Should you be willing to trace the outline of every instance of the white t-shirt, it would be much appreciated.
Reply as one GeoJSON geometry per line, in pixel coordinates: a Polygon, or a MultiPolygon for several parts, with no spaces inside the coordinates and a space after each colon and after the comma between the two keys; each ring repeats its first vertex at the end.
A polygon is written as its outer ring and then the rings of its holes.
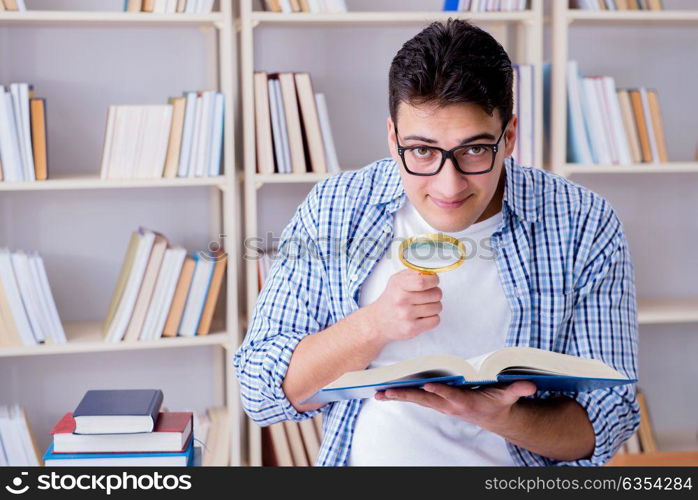
{"type": "MultiPolygon", "coordinates": [[[[446,233],[464,242],[468,257],[459,268],[439,274],[443,308],[438,326],[411,339],[388,343],[369,367],[383,366],[402,360],[430,354],[452,354],[466,359],[504,347],[511,316],[511,312],[500,281],[489,239],[501,224],[503,215],[499,213],[456,233],[446,233]]],[[[354,432],[348,465],[515,465],[501,436],[459,419],[413,403],[368,399],[363,401],[354,432]]],[[[363,307],[375,301],[383,292],[390,276],[404,268],[398,257],[398,248],[401,241],[408,237],[426,233],[438,232],[423,219],[412,203],[406,198],[404,205],[394,215],[395,240],[360,289],[359,305],[363,307]]]]}

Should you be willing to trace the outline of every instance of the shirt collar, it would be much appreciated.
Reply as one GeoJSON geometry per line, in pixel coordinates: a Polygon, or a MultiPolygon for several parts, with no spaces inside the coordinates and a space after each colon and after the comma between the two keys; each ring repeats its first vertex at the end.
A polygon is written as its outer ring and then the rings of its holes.
{"type": "MultiPolygon", "coordinates": [[[[505,185],[503,203],[520,219],[535,223],[538,219],[537,208],[534,195],[533,180],[530,170],[519,165],[509,156],[504,162],[505,172],[505,185]]],[[[399,209],[404,201],[405,194],[397,162],[392,159],[387,159],[379,162],[377,166],[380,170],[378,176],[379,180],[376,184],[379,189],[374,189],[369,201],[370,205],[386,204],[387,211],[391,213],[399,209]]]]}

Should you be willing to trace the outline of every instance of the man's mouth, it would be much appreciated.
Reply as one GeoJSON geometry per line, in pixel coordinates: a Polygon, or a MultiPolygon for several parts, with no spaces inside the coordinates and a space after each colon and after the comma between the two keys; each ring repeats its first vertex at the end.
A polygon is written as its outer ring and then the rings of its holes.
{"type": "Polygon", "coordinates": [[[436,198],[430,195],[429,197],[434,204],[439,208],[449,210],[455,209],[461,207],[470,196],[470,195],[460,199],[454,200],[445,200],[436,198]]]}

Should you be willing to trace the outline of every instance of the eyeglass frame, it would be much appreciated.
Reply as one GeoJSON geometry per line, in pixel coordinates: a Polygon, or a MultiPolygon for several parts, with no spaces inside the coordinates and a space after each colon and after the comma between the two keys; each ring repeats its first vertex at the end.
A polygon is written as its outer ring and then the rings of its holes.
{"type": "Polygon", "coordinates": [[[500,136],[494,144],[484,144],[480,143],[472,144],[463,144],[449,150],[445,150],[436,146],[401,146],[399,143],[399,135],[396,122],[394,127],[397,149],[398,153],[402,160],[403,165],[407,173],[418,176],[430,176],[437,175],[442,169],[447,159],[451,159],[452,163],[458,172],[464,175],[481,175],[491,172],[494,168],[497,154],[499,150],[499,144],[507,129],[510,119],[504,126],[500,136]],[[493,152],[491,165],[489,169],[477,172],[466,172],[461,169],[455,156],[454,152],[460,149],[473,147],[477,147],[489,148],[493,152]],[[405,151],[419,149],[421,148],[428,148],[434,150],[438,150],[441,154],[441,162],[438,168],[432,173],[415,173],[408,168],[404,155],[405,151]]]}

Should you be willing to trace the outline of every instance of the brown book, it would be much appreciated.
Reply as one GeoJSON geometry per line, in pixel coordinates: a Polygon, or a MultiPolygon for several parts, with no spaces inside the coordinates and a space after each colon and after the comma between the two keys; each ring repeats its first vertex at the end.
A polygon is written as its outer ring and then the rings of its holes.
{"type": "Polygon", "coordinates": [[[2,0],[0,0],[0,11],[5,11],[6,9],[2,0]]]}
{"type": "Polygon", "coordinates": [[[129,277],[137,251],[139,242],[139,232],[134,230],[128,245],[126,254],[109,307],[103,326],[103,331],[107,332],[116,313],[129,277]]]}
{"type": "Polygon", "coordinates": [[[649,9],[655,11],[659,11],[663,10],[663,7],[662,0],[648,0],[648,5],[649,9]]]}
{"type": "Polygon", "coordinates": [[[598,2],[600,10],[603,11],[608,10],[607,6],[604,0],[599,0],[598,2]]]}
{"type": "Polygon", "coordinates": [[[145,12],[151,12],[151,14],[154,10],[155,4],[155,0],[143,0],[142,3],[142,11],[145,12]]]}
{"type": "Polygon", "coordinates": [[[172,105],[173,109],[168,146],[163,175],[164,178],[174,178],[177,176],[182,138],[186,101],[186,97],[176,97],[168,99],[168,103],[172,105]]]}
{"type": "Polygon", "coordinates": [[[278,12],[278,13],[282,12],[282,10],[280,0],[266,0],[265,3],[266,10],[273,12],[278,12]]]}
{"type": "Polygon", "coordinates": [[[184,309],[184,307],[192,279],[195,266],[195,262],[193,258],[188,256],[184,261],[177,285],[163,333],[163,337],[173,337],[177,336],[177,331],[184,309]]]}
{"type": "Polygon", "coordinates": [[[326,157],[320,124],[317,111],[315,97],[310,76],[308,73],[295,73],[295,81],[302,118],[302,122],[309,153],[311,170],[316,173],[327,173],[326,157]]]}
{"type": "Polygon", "coordinates": [[[256,155],[257,165],[257,173],[264,174],[273,174],[275,169],[273,142],[268,85],[268,75],[264,72],[257,72],[254,76],[255,104],[256,155]]]}
{"type": "Polygon", "coordinates": [[[628,4],[627,0],[616,0],[616,6],[618,10],[628,10],[628,4]]]}
{"type": "Polygon", "coordinates": [[[197,335],[205,335],[209,333],[211,324],[218,300],[219,295],[225,274],[225,270],[228,258],[227,254],[216,254],[217,258],[211,280],[205,303],[202,311],[202,315],[197,330],[197,335]]]}
{"type": "Polygon", "coordinates": [[[303,174],[307,172],[307,165],[297,95],[293,73],[279,73],[278,77],[280,84],[281,92],[285,115],[291,159],[292,172],[295,174],[303,174]]]}
{"type": "Polygon", "coordinates": [[[141,285],[127,329],[123,339],[125,341],[138,341],[152,297],[152,296],[168,243],[167,239],[159,233],[155,233],[155,238],[141,285]]]}
{"type": "Polygon", "coordinates": [[[291,7],[293,12],[301,12],[301,7],[299,1],[300,0],[290,0],[291,7]]]}
{"type": "Polygon", "coordinates": [[[283,424],[286,432],[293,461],[295,466],[309,466],[299,427],[296,421],[284,421],[283,424]]]}
{"type": "Polygon", "coordinates": [[[312,419],[305,419],[298,423],[303,441],[303,442],[309,465],[314,465],[318,457],[320,448],[320,439],[317,433],[314,425],[312,419]]]}
{"type": "Polygon", "coordinates": [[[628,9],[631,10],[639,10],[640,6],[639,8],[638,0],[628,0],[628,9]]]}
{"type": "Polygon", "coordinates": [[[639,141],[638,132],[629,95],[627,90],[619,89],[617,92],[622,119],[628,140],[632,159],[634,163],[642,163],[642,155],[639,141]]]}
{"type": "Polygon", "coordinates": [[[283,422],[279,422],[268,426],[271,444],[276,463],[273,465],[280,466],[294,466],[291,450],[283,422]]]}
{"type": "Polygon", "coordinates": [[[310,7],[309,2],[308,0],[300,0],[301,11],[305,13],[310,13],[311,11],[310,7]]]}
{"type": "Polygon", "coordinates": [[[8,11],[18,11],[18,7],[17,2],[16,0],[4,0],[4,5],[8,11]]]}
{"type": "Polygon", "coordinates": [[[648,90],[647,95],[650,111],[650,119],[656,142],[660,162],[664,163],[668,162],[668,156],[663,124],[657,92],[654,90],[648,90]]]}
{"type": "Polygon", "coordinates": [[[640,90],[632,89],[629,93],[639,137],[643,161],[649,163],[653,161],[651,150],[648,127],[648,124],[644,114],[640,90]]]}
{"type": "Polygon", "coordinates": [[[35,170],[35,176],[37,181],[42,181],[47,179],[47,152],[46,129],[45,99],[41,98],[32,98],[30,101],[30,109],[32,140],[32,146],[35,170]]]}
{"type": "Polygon", "coordinates": [[[315,417],[312,418],[313,423],[315,427],[320,442],[322,442],[323,435],[322,426],[322,413],[318,413],[315,417]]]}
{"type": "Polygon", "coordinates": [[[644,393],[638,390],[637,393],[637,399],[640,410],[640,421],[639,432],[640,442],[643,453],[653,453],[658,451],[657,449],[655,437],[653,431],[646,400],[644,393]]]}
{"type": "Polygon", "coordinates": [[[142,0],[128,0],[127,8],[127,12],[141,12],[142,8],[142,0]]]}
{"type": "Polygon", "coordinates": [[[23,345],[21,336],[16,326],[10,305],[3,285],[2,278],[0,278],[0,346],[13,347],[11,346],[18,347],[23,345]]]}

